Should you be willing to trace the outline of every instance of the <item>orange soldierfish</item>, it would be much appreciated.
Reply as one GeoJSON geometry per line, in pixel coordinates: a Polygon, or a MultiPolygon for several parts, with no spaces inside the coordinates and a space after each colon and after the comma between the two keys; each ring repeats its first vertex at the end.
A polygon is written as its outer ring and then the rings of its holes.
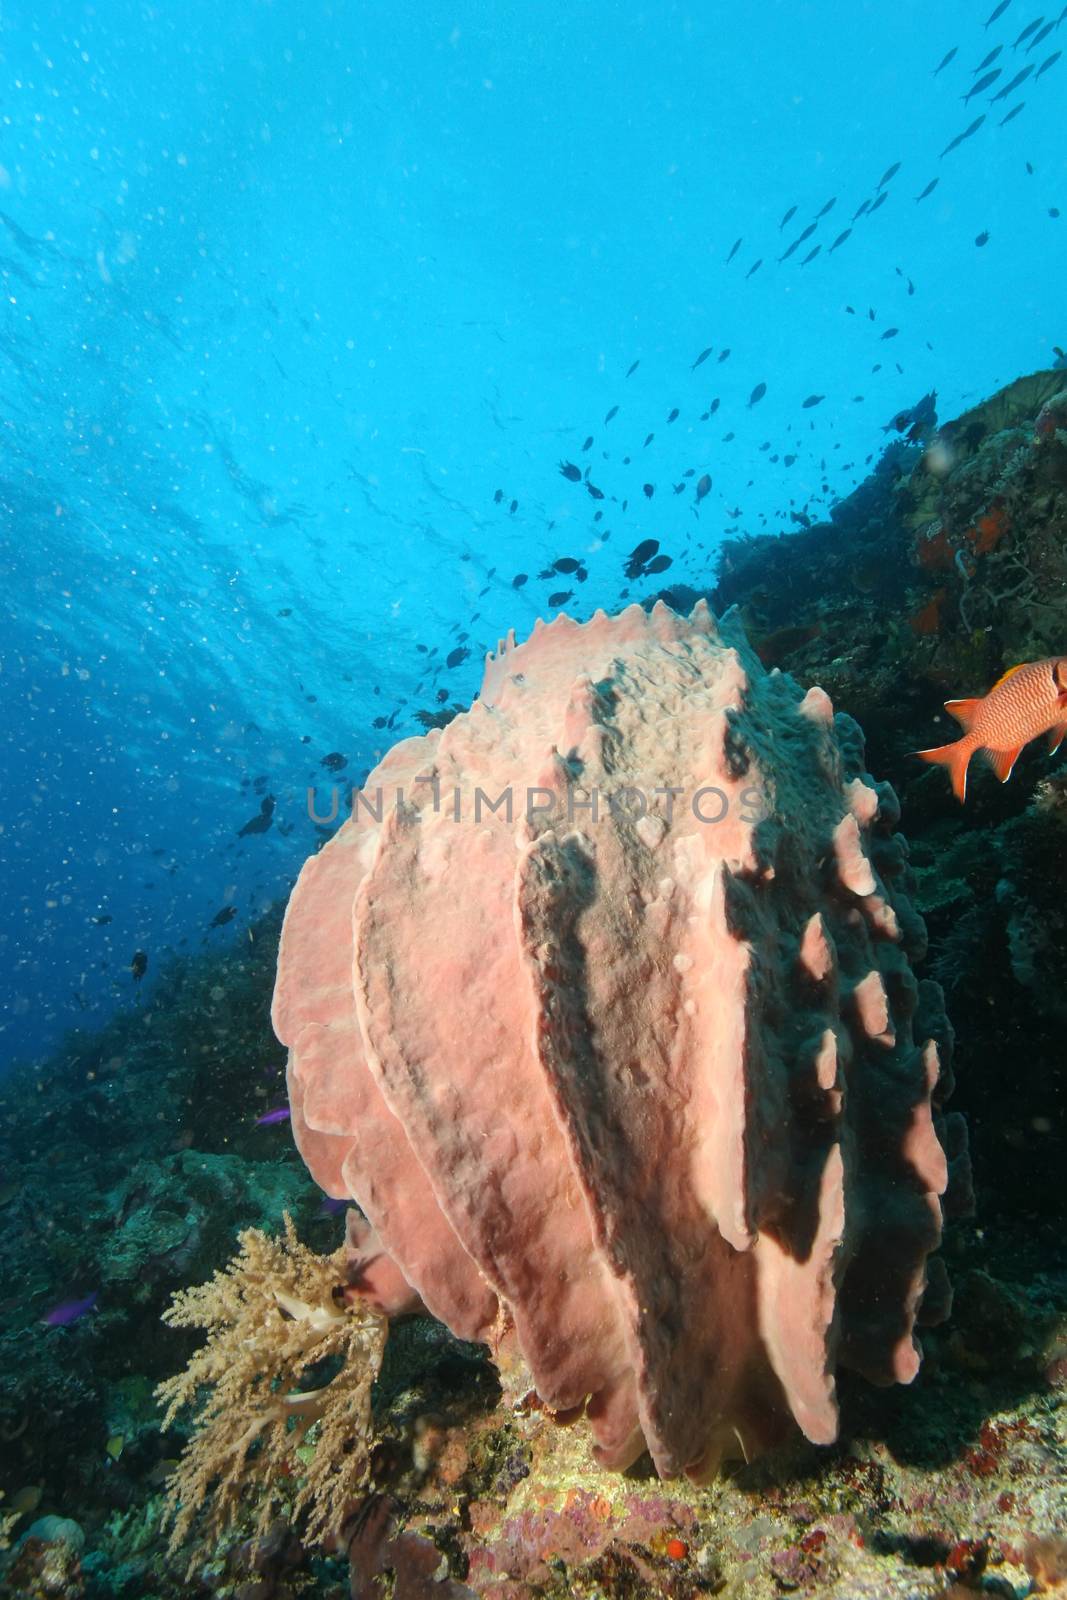
{"type": "Polygon", "coordinates": [[[984,697],[947,701],[944,706],[963,728],[963,736],[956,742],[914,753],[926,761],[948,767],[954,793],[961,802],[965,800],[968,765],[975,751],[985,753],[1001,782],[1006,782],[1024,745],[1047,731],[1050,741],[1050,754],[1056,751],[1067,733],[1067,655],[1015,666],[1003,675],[984,697]]]}

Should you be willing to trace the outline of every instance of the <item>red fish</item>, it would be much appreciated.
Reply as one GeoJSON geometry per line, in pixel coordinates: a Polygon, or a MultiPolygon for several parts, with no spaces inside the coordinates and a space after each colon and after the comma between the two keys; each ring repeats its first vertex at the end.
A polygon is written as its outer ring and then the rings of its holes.
{"type": "Polygon", "coordinates": [[[956,742],[915,753],[926,761],[948,767],[954,793],[961,802],[965,800],[968,765],[976,750],[986,755],[1000,780],[1006,782],[1024,745],[1042,734],[1049,733],[1050,754],[1056,751],[1067,733],[1067,655],[1015,666],[1005,673],[984,697],[947,701],[944,706],[963,728],[963,736],[956,742]]]}

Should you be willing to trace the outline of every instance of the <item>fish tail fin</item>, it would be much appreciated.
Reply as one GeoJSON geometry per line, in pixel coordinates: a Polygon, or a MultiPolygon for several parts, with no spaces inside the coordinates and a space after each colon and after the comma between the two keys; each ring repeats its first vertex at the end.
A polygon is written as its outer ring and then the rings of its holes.
{"type": "Polygon", "coordinates": [[[970,729],[975,717],[977,709],[981,702],[980,698],[964,698],[947,701],[943,706],[965,731],[970,729]]]}
{"type": "Polygon", "coordinates": [[[945,745],[915,752],[918,757],[929,763],[944,765],[948,770],[954,794],[961,803],[965,801],[966,795],[968,765],[975,748],[966,738],[945,745]]]}
{"type": "Polygon", "coordinates": [[[1012,749],[1006,750],[992,750],[988,749],[984,752],[999,780],[1003,783],[1007,782],[1023,747],[1021,745],[1012,749]]]}

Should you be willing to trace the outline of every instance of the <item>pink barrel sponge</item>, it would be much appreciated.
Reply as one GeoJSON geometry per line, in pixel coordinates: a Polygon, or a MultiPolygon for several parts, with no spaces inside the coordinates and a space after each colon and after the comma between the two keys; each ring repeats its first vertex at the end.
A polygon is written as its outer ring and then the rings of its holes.
{"type": "Polygon", "coordinates": [[[913,977],[925,930],[908,897],[909,874],[893,791],[864,775],[861,731],[818,690],[765,670],[730,617],[717,624],[702,601],[687,620],[662,604],[576,624],[564,615],[488,657],[479,699],[444,729],[398,743],[371,775],[348,820],[302,871],[283,923],[273,1021],[286,1046],[294,1136],[312,1175],[330,1196],[353,1198],[368,1221],[354,1230],[359,1286],[389,1312],[423,1307],[462,1337],[516,1347],[548,1408],[584,1407],[603,1464],[621,1469],[647,1447],[661,1476],[709,1473],[727,1455],[752,1457],[798,1427],[820,1444],[836,1437],[835,1367],[845,1363],[880,1384],[911,1381],[921,1360],[914,1324],[944,1316],[950,1297],[937,1250],[944,1213],[967,1204],[969,1180],[963,1119],[941,1111],[950,1089],[951,1036],[937,985],[913,977]]]}

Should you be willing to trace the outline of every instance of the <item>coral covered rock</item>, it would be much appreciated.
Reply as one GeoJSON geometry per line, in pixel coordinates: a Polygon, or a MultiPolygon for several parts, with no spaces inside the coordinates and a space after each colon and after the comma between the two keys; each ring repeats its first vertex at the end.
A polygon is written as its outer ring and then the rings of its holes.
{"type": "Polygon", "coordinates": [[[946,1313],[944,1271],[930,1272],[945,1210],[966,1197],[966,1141],[961,1119],[944,1115],[951,1037],[936,984],[915,982],[909,963],[924,949],[893,792],[863,775],[861,732],[822,692],[765,669],[731,622],[716,623],[702,602],[686,621],[661,604],[578,625],[562,616],[488,659],[480,699],[446,728],[398,743],[373,772],[340,831],[304,868],[285,916],[274,1005],[275,1030],[288,1048],[294,1135],[311,1172],[330,1195],[354,1197],[368,1220],[356,1262],[360,1286],[387,1311],[423,1305],[462,1337],[518,1350],[549,1408],[585,1407],[604,1464],[623,1467],[647,1446],[661,1475],[709,1472],[724,1455],[752,1455],[784,1436],[791,1416],[812,1441],[836,1435],[835,1366],[844,1362],[877,1383],[909,1382],[920,1364],[913,1325],[946,1313]]]}

